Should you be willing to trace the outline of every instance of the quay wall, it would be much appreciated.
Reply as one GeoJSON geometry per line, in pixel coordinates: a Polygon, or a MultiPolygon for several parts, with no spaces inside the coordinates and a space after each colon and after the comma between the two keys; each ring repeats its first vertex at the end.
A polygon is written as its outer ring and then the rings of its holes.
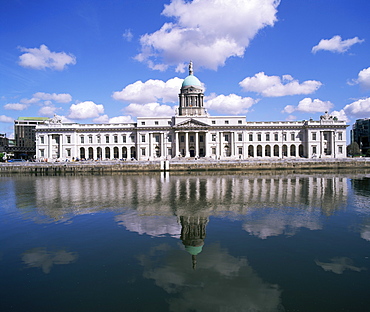
{"type": "Polygon", "coordinates": [[[164,172],[209,171],[254,171],[258,170],[262,171],[271,170],[304,170],[306,171],[352,169],[360,170],[370,169],[370,158],[347,158],[343,159],[293,159],[266,160],[262,159],[258,160],[219,160],[187,159],[163,161],[92,161],[70,162],[30,162],[8,163],[0,163],[0,174],[20,173],[27,174],[88,174],[125,173],[164,172]]]}

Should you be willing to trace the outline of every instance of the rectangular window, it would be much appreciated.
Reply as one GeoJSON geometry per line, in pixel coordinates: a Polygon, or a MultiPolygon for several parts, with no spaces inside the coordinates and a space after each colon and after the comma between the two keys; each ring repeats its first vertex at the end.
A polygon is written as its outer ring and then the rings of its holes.
{"type": "Polygon", "coordinates": [[[212,134],[212,141],[215,142],[216,140],[216,134],[212,134]]]}
{"type": "Polygon", "coordinates": [[[324,140],[327,140],[327,134],[325,132],[324,136],[324,140]]]}
{"type": "Polygon", "coordinates": [[[225,120],[225,124],[229,124],[229,121],[227,120],[225,120]]]}
{"type": "Polygon", "coordinates": [[[181,136],[180,139],[181,142],[184,142],[184,136],[181,136]]]}
{"type": "Polygon", "coordinates": [[[314,142],[317,138],[317,136],[315,132],[313,133],[312,134],[312,140],[314,140],[314,142]]]}
{"type": "Polygon", "coordinates": [[[89,143],[92,143],[92,136],[89,136],[88,139],[89,143]]]}
{"type": "Polygon", "coordinates": [[[84,137],[82,135],[80,138],[81,144],[84,144],[84,137]]]}
{"type": "Polygon", "coordinates": [[[199,141],[202,142],[203,142],[203,135],[200,135],[199,137],[199,141]]]}
{"type": "Polygon", "coordinates": [[[274,140],[277,141],[278,141],[278,134],[276,132],[274,135],[274,140]]]}
{"type": "Polygon", "coordinates": [[[106,143],[109,143],[109,136],[106,136],[106,143]]]}
{"type": "Polygon", "coordinates": [[[168,125],[171,125],[171,121],[168,121],[168,125]]]}
{"type": "Polygon", "coordinates": [[[194,142],[194,136],[190,136],[190,142],[194,142]]]}
{"type": "Polygon", "coordinates": [[[257,140],[260,141],[261,141],[261,134],[257,134],[257,140]]]}
{"type": "Polygon", "coordinates": [[[317,153],[317,148],[318,147],[314,146],[312,148],[312,153],[315,154],[317,153]]]}
{"type": "Polygon", "coordinates": [[[343,137],[342,132],[339,132],[338,135],[338,140],[343,140],[343,137]]]}
{"type": "Polygon", "coordinates": [[[239,155],[243,154],[243,148],[241,147],[238,148],[238,153],[239,155]]]}
{"type": "Polygon", "coordinates": [[[101,137],[99,135],[97,138],[97,143],[100,144],[101,142],[101,137]]]}
{"type": "Polygon", "coordinates": [[[283,135],[283,141],[286,141],[287,139],[286,133],[283,133],[282,137],[283,135]]]}
{"type": "Polygon", "coordinates": [[[270,141],[270,134],[268,133],[266,133],[266,141],[270,141]]]}
{"type": "Polygon", "coordinates": [[[145,148],[142,148],[141,151],[141,155],[144,156],[146,155],[146,151],[145,148]]]}
{"type": "Polygon", "coordinates": [[[133,142],[134,144],[135,138],[134,136],[130,136],[132,144],[133,142]]]}
{"type": "Polygon", "coordinates": [[[68,144],[71,143],[71,136],[67,136],[66,139],[67,137],[67,142],[68,144]]]}
{"type": "Polygon", "coordinates": [[[295,134],[293,133],[291,133],[291,141],[295,141],[295,134]]]}
{"type": "Polygon", "coordinates": [[[172,142],[172,135],[168,135],[168,142],[172,142]]]}
{"type": "Polygon", "coordinates": [[[343,152],[343,146],[338,146],[338,151],[341,155],[343,152]]]}
{"type": "Polygon", "coordinates": [[[122,135],[123,143],[126,143],[126,136],[124,135],[123,137],[122,135]]]}
{"type": "Polygon", "coordinates": [[[145,125],[145,121],[143,121],[142,120],[141,125],[145,125]]]}
{"type": "Polygon", "coordinates": [[[238,133],[238,141],[242,141],[243,140],[241,132],[239,135],[238,133]]]}
{"type": "Polygon", "coordinates": [[[155,142],[158,143],[159,143],[159,135],[156,135],[155,138],[155,142]]]}
{"type": "Polygon", "coordinates": [[[44,149],[40,149],[40,157],[44,157],[44,149]]]}
{"type": "Polygon", "coordinates": [[[216,153],[216,148],[213,147],[212,150],[212,154],[215,155],[216,153]]]}
{"type": "Polygon", "coordinates": [[[71,155],[71,150],[69,149],[66,150],[67,157],[70,157],[71,155]]]}
{"type": "Polygon", "coordinates": [[[242,120],[238,120],[238,124],[242,124],[242,120]]]}
{"type": "Polygon", "coordinates": [[[144,144],[145,142],[145,135],[143,135],[141,136],[142,140],[141,140],[144,144]]]}
{"type": "Polygon", "coordinates": [[[160,123],[157,121],[155,121],[155,125],[158,125],[160,123]]]}
{"type": "Polygon", "coordinates": [[[114,137],[114,143],[118,143],[118,137],[116,134],[114,137]]]}
{"type": "Polygon", "coordinates": [[[229,142],[229,136],[230,135],[226,134],[224,136],[225,141],[228,142],[229,142]]]}
{"type": "Polygon", "coordinates": [[[212,120],[212,124],[216,124],[216,121],[214,120],[212,120]]]}
{"type": "Polygon", "coordinates": [[[40,136],[40,144],[44,144],[44,136],[40,136]]]}

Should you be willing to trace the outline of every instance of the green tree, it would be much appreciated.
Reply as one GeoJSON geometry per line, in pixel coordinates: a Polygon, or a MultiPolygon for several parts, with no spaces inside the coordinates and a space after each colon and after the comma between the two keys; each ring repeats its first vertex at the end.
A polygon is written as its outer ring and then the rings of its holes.
{"type": "Polygon", "coordinates": [[[357,142],[353,142],[347,146],[347,155],[350,156],[354,157],[362,155],[361,154],[361,152],[359,146],[357,142]]]}

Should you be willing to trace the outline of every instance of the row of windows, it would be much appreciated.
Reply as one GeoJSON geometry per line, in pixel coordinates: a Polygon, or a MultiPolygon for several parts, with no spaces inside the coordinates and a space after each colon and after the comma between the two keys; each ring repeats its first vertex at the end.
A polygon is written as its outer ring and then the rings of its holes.
{"type": "MultiPolygon", "coordinates": [[[[156,125],[159,125],[159,122],[158,121],[154,121],[155,126],[156,125]]],[[[212,120],[211,122],[212,124],[216,124],[216,120],[212,120]]],[[[229,124],[229,120],[225,120],[224,122],[225,124],[229,124]]],[[[238,124],[242,124],[243,122],[242,120],[238,120],[238,124]]],[[[142,120],[141,125],[145,125],[146,123],[147,122],[143,121],[142,120]]],[[[168,124],[171,125],[171,121],[168,121],[168,124]]]]}
{"type": "MultiPolygon", "coordinates": [[[[317,140],[317,134],[318,133],[314,132],[312,134],[312,139],[313,141],[317,140]]],[[[338,132],[338,140],[343,140],[343,136],[342,132],[338,132]]],[[[323,139],[326,140],[328,140],[328,134],[326,133],[323,134],[323,139]]]]}

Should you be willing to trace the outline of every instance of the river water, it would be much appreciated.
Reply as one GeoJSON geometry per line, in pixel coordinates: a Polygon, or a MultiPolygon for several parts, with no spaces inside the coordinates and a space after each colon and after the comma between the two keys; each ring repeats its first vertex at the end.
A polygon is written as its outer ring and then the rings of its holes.
{"type": "Polygon", "coordinates": [[[263,311],[370,311],[370,174],[338,173],[292,174],[279,173],[242,174],[166,174],[55,176],[0,176],[0,311],[90,311],[263,311]]]}

